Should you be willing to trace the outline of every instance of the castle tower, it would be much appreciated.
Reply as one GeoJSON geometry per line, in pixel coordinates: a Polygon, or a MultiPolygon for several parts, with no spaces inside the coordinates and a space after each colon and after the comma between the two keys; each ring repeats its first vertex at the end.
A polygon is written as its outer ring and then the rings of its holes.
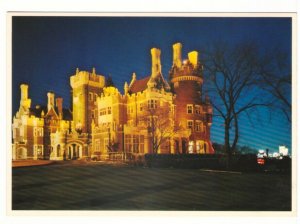
{"type": "Polygon", "coordinates": [[[97,109],[96,102],[97,98],[102,92],[102,90],[105,85],[105,77],[101,75],[96,74],[96,70],[93,68],[92,72],[85,71],[81,71],[77,68],[75,74],[70,77],[70,81],[72,89],[72,105],[73,113],[74,129],[83,133],[91,133],[91,125],[94,118],[97,123],[97,109]]]}
{"type": "Polygon", "coordinates": [[[182,45],[179,43],[173,44],[173,66],[170,72],[171,82],[173,88],[173,92],[177,95],[174,101],[176,107],[175,111],[176,115],[175,123],[180,126],[189,133],[186,137],[185,142],[180,143],[182,146],[182,153],[214,153],[210,140],[210,131],[212,108],[208,101],[202,100],[202,86],[203,82],[202,73],[202,65],[199,64],[198,59],[198,51],[193,51],[188,54],[188,59],[181,61],[181,49],[182,45]]]}

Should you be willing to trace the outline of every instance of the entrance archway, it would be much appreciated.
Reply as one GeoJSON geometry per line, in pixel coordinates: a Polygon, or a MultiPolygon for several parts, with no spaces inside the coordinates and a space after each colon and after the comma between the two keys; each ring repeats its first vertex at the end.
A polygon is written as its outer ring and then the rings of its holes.
{"type": "Polygon", "coordinates": [[[67,146],[65,154],[66,159],[72,160],[75,159],[82,158],[82,155],[83,147],[80,143],[76,142],[72,143],[69,143],[67,146]]]}

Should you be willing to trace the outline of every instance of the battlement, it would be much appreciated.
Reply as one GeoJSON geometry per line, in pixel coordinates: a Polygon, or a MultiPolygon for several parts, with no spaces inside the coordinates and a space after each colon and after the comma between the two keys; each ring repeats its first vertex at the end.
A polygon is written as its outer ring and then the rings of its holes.
{"type": "Polygon", "coordinates": [[[105,77],[102,75],[96,74],[94,67],[92,72],[84,71],[79,71],[78,67],[76,70],[76,73],[70,77],[70,83],[72,88],[76,88],[83,85],[88,85],[100,88],[103,88],[105,85],[105,77]]]}
{"type": "MultiPolygon", "coordinates": [[[[182,50],[182,45],[181,43],[177,43],[173,45],[173,64],[172,68],[170,72],[171,79],[176,78],[174,77],[185,76],[183,77],[191,76],[202,77],[202,74],[203,66],[199,63],[198,58],[199,53],[196,51],[192,51],[188,53],[188,59],[182,60],[181,54],[182,50]]],[[[186,80],[194,80],[190,78],[189,78],[186,80]]],[[[184,77],[182,80],[185,79],[184,77]]]]}

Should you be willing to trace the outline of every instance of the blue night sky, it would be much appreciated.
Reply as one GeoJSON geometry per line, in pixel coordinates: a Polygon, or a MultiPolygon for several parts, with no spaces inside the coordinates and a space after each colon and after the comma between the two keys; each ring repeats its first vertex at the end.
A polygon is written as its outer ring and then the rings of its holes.
{"type": "MultiPolygon", "coordinates": [[[[278,46],[291,54],[291,18],[197,18],[143,17],[13,17],[13,25],[12,54],[13,58],[12,69],[12,110],[14,115],[19,106],[20,94],[19,84],[24,83],[29,83],[29,96],[32,100],[32,105],[46,105],[47,100],[46,93],[51,90],[55,92],[56,96],[62,96],[64,100],[64,107],[69,107],[70,97],[70,90],[69,77],[74,74],[77,67],[81,70],[91,70],[94,66],[97,72],[106,76],[111,75],[114,82],[122,93],[124,81],[130,82],[132,73],[136,72],[138,79],[149,75],[151,71],[151,65],[150,48],[155,47],[160,48],[162,52],[161,59],[164,78],[168,78],[168,72],[172,65],[172,44],[180,41],[183,45],[183,58],[186,58],[187,53],[193,50],[203,51],[212,43],[221,40],[233,45],[246,40],[256,42],[262,50],[270,50],[278,46]]],[[[261,115],[259,125],[254,120],[251,124],[246,116],[241,118],[241,133],[238,145],[245,145],[259,149],[269,148],[273,151],[278,150],[278,145],[285,145],[291,150],[291,125],[287,122],[282,114],[275,112],[271,114],[261,109],[261,115]]],[[[221,119],[214,118],[211,133],[213,142],[223,143],[224,133],[221,119]]]]}

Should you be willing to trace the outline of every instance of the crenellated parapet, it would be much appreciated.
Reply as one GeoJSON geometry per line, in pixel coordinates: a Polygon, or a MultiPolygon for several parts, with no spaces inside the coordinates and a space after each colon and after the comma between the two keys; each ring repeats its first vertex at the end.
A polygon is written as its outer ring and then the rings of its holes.
{"type": "Polygon", "coordinates": [[[79,71],[79,69],[77,69],[75,74],[70,77],[70,83],[72,88],[76,88],[81,86],[83,85],[87,85],[95,87],[102,88],[105,86],[105,78],[103,75],[97,74],[94,68],[92,72],[84,71],[79,71]]]}
{"type": "Polygon", "coordinates": [[[200,54],[196,51],[192,51],[188,53],[188,59],[186,59],[182,61],[181,52],[182,47],[181,43],[177,43],[173,45],[173,65],[169,73],[170,79],[171,82],[176,85],[180,81],[196,81],[200,84],[204,83],[203,82],[202,73],[203,75],[203,65],[199,63],[198,57],[199,55],[200,54]]]}

